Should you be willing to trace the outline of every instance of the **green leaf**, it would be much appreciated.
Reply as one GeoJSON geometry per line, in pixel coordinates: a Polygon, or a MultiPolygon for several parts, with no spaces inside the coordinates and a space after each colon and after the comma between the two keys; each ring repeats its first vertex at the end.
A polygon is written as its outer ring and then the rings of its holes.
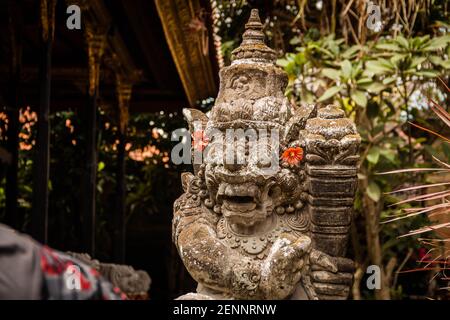
{"type": "Polygon", "coordinates": [[[346,59],[349,59],[353,57],[357,52],[361,50],[361,46],[359,45],[353,45],[342,53],[342,57],[346,59]]]}
{"type": "Polygon", "coordinates": [[[380,155],[380,149],[377,147],[372,147],[369,151],[367,155],[367,159],[370,163],[374,164],[374,165],[378,163],[380,155]]]}
{"type": "Polygon", "coordinates": [[[374,202],[378,202],[380,199],[381,195],[381,191],[379,187],[374,181],[370,181],[370,182],[366,191],[369,198],[373,200],[374,202]]]}
{"type": "Polygon", "coordinates": [[[323,76],[324,76],[333,80],[334,80],[338,81],[340,77],[340,71],[339,71],[335,69],[329,68],[323,68],[321,72],[323,76]]]}
{"type": "Polygon", "coordinates": [[[382,83],[385,85],[391,84],[392,83],[397,80],[397,77],[395,76],[391,77],[388,77],[384,79],[383,79],[382,83]]]}
{"type": "Polygon", "coordinates": [[[350,61],[348,60],[344,60],[341,65],[342,74],[345,79],[349,79],[351,76],[352,70],[352,66],[350,61]]]}
{"type": "Polygon", "coordinates": [[[294,37],[288,42],[292,45],[297,45],[301,43],[301,41],[300,37],[296,36],[294,37]]]}
{"type": "Polygon", "coordinates": [[[351,78],[354,79],[363,78],[366,77],[362,75],[363,71],[363,64],[360,62],[353,66],[351,74],[351,78]]]}
{"type": "Polygon", "coordinates": [[[309,45],[310,50],[311,49],[315,49],[320,52],[327,56],[329,57],[327,58],[334,58],[334,54],[330,51],[323,48],[319,45],[313,43],[309,45]]]}
{"type": "Polygon", "coordinates": [[[397,154],[394,150],[388,149],[381,149],[380,152],[381,155],[390,161],[390,162],[395,163],[395,161],[397,154]]]}
{"type": "Polygon", "coordinates": [[[318,99],[318,103],[319,102],[327,100],[335,95],[342,89],[341,86],[333,86],[326,90],[322,96],[318,99]]]}
{"type": "Polygon", "coordinates": [[[105,163],[100,161],[99,163],[98,161],[98,167],[97,171],[100,172],[105,168],[105,163]]]}
{"type": "Polygon", "coordinates": [[[307,61],[306,56],[305,58],[305,53],[303,52],[299,52],[299,53],[295,55],[294,60],[296,64],[301,65],[305,64],[307,61]]]}
{"type": "Polygon", "coordinates": [[[388,60],[390,61],[392,65],[399,65],[399,62],[403,60],[408,57],[408,54],[395,54],[388,60]]]}
{"type": "Polygon", "coordinates": [[[378,82],[375,82],[364,88],[371,93],[377,94],[386,88],[386,86],[378,82]]]}
{"type": "Polygon", "coordinates": [[[422,76],[428,78],[434,78],[438,76],[439,74],[439,72],[435,70],[431,70],[431,69],[429,70],[423,70],[415,72],[415,75],[420,76],[422,76]]]}
{"type": "Polygon", "coordinates": [[[357,104],[362,107],[366,107],[367,103],[367,99],[364,92],[362,91],[356,90],[352,90],[351,95],[351,99],[357,104]]]}
{"type": "Polygon", "coordinates": [[[370,78],[362,78],[358,80],[357,79],[356,84],[361,85],[369,85],[373,83],[373,80],[370,78]]]}
{"type": "Polygon", "coordinates": [[[444,48],[450,43],[450,35],[444,35],[446,36],[436,37],[432,39],[424,46],[423,50],[426,51],[433,51],[444,48]]]}
{"type": "Polygon", "coordinates": [[[285,67],[290,63],[290,61],[286,59],[282,58],[281,59],[277,59],[276,64],[284,68],[285,67]]]}
{"type": "Polygon", "coordinates": [[[367,70],[372,72],[375,74],[383,74],[392,72],[394,69],[390,62],[384,59],[380,59],[376,60],[372,60],[367,62],[366,66],[367,70]]]}
{"type": "Polygon", "coordinates": [[[432,64],[440,66],[446,69],[449,69],[450,67],[450,60],[444,60],[438,56],[431,56],[427,58],[431,61],[429,62],[434,63],[432,64]]]}
{"type": "Polygon", "coordinates": [[[427,58],[425,57],[414,57],[412,60],[411,65],[410,63],[410,68],[415,68],[419,65],[423,63],[427,58]]]}
{"type": "Polygon", "coordinates": [[[443,59],[438,56],[434,55],[432,55],[428,57],[429,61],[435,65],[441,65],[441,64],[443,61],[443,59]]]}
{"type": "Polygon", "coordinates": [[[430,37],[429,35],[425,35],[425,36],[413,38],[412,44],[413,42],[413,48],[416,49],[420,49],[423,45],[427,41],[431,38],[430,37]]]}
{"type": "Polygon", "coordinates": [[[407,39],[400,35],[398,36],[394,39],[400,46],[401,46],[406,49],[410,48],[409,47],[409,43],[407,39]]]}
{"type": "Polygon", "coordinates": [[[284,68],[284,69],[288,74],[289,75],[295,75],[297,74],[296,69],[297,71],[296,64],[294,61],[290,61],[284,68]]]}
{"type": "Polygon", "coordinates": [[[401,49],[398,44],[392,43],[382,43],[375,46],[376,48],[382,50],[395,51],[400,51],[401,49]]]}

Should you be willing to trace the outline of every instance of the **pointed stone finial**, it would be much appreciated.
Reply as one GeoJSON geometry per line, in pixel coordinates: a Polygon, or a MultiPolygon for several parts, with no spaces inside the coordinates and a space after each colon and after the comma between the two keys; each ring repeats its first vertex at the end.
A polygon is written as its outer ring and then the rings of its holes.
{"type": "Polygon", "coordinates": [[[264,39],[265,37],[263,31],[262,33],[263,27],[263,26],[260,19],[258,9],[252,9],[251,12],[249,19],[245,26],[245,31],[243,35],[243,40],[242,44],[258,43],[263,44],[264,44],[264,39]]]}
{"type": "Polygon", "coordinates": [[[255,61],[259,61],[274,62],[276,58],[275,51],[270,48],[266,45],[264,41],[265,37],[263,30],[263,25],[260,19],[258,9],[252,9],[249,19],[245,26],[245,31],[242,38],[243,39],[241,45],[232,52],[232,60],[236,60],[249,59],[255,61]]]}

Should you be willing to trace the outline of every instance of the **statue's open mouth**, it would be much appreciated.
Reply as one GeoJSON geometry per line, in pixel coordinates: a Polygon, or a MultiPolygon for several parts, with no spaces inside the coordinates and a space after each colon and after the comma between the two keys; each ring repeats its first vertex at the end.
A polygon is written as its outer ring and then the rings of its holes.
{"type": "Polygon", "coordinates": [[[258,187],[254,184],[247,183],[239,184],[234,184],[222,182],[219,186],[219,189],[217,195],[217,199],[222,207],[222,211],[225,216],[245,216],[250,219],[259,208],[260,201],[259,200],[260,192],[258,187]]]}
{"type": "Polygon", "coordinates": [[[223,196],[222,199],[224,208],[235,212],[246,212],[251,211],[255,209],[257,204],[254,198],[255,197],[247,196],[223,196]]]}

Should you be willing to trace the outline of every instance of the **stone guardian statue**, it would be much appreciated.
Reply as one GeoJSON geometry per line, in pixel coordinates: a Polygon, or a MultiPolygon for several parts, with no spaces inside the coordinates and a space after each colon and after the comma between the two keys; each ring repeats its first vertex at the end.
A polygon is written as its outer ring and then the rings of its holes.
{"type": "Polygon", "coordinates": [[[312,104],[294,108],[283,94],[288,80],[284,71],[275,65],[276,53],[264,43],[263,28],[257,10],[253,9],[245,30],[242,43],[232,54],[232,64],[220,70],[220,87],[217,99],[208,117],[197,109],[184,109],[193,138],[194,172],[181,175],[185,193],[174,203],[173,239],[181,258],[190,274],[198,283],[197,292],[188,294],[178,299],[346,299],[349,295],[353,274],[353,262],[345,257],[357,179],[358,150],[360,139],[353,122],[346,117],[341,109],[333,106],[318,108],[312,104]],[[198,154],[202,161],[195,161],[198,154]]]}

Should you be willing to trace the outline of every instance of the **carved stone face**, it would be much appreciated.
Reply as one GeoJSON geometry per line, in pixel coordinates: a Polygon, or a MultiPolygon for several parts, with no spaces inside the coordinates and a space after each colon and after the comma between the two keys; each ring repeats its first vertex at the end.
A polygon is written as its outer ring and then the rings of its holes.
{"type": "Polygon", "coordinates": [[[267,136],[265,130],[259,135],[254,131],[246,130],[247,133],[252,132],[256,135],[249,134],[240,139],[233,136],[226,136],[225,130],[219,132],[210,142],[205,160],[205,181],[210,196],[216,205],[215,210],[220,211],[230,225],[235,226],[239,230],[270,222],[270,217],[278,206],[284,205],[288,197],[297,196],[292,194],[293,190],[298,190],[302,183],[300,176],[289,169],[280,166],[279,157],[279,145],[273,141],[279,136],[267,136]]]}
{"type": "Polygon", "coordinates": [[[276,199],[275,174],[269,177],[265,177],[254,172],[250,163],[240,165],[230,165],[222,164],[218,165],[210,164],[206,165],[205,170],[206,184],[210,194],[220,208],[221,212],[230,225],[236,225],[244,227],[250,227],[265,220],[272,213],[276,199]]]}

